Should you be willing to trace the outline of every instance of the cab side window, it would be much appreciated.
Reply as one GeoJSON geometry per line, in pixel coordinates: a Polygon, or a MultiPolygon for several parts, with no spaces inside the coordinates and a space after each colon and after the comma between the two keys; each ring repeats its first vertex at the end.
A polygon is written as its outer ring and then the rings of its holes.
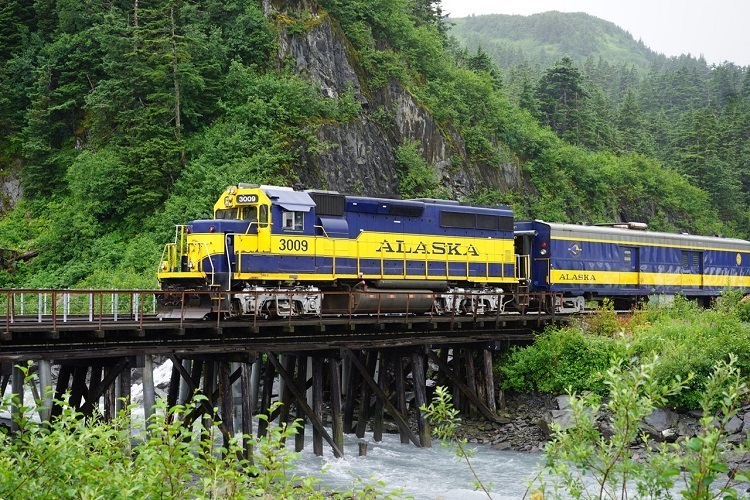
{"type": "Polygon", "coordinates": [[[298,212],[284,211],[282,215],[282,227],[286,230],[299,231],[303,231],[303,224],[304,212],[298,212]]]}

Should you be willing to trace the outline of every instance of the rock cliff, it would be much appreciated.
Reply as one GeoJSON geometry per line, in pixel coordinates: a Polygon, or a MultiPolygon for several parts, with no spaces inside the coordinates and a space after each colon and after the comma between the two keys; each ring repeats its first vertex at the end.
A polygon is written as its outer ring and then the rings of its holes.
{"type": "Polygon", "coordinates": [[[337,23],[313,1],[293,2],[264,0],[264,12],[270,17],[285,16],[310,19],[303,33],[285,28],[280,22],[278,64],[291,61],[298,72],[314,82],[324,96],[337,97],[349,92],[361,105],[359,116],[347,123],[329,123],[319,126],[317,138],[330,146],[321,153],[304,153],[304,165],[297,174],[304,185],[366,195],[397,194],[399,173],[394,156],[397,147],[408,142],[416,142],[423,159],[438,172],[441,184],[455,199],[486,188],[503,191],[521,188],[522,183],[517,164],[480,165],[470,162],[461,135],[450,124],[438,123],[427,109],[399,82],[392,80],[382,88],[371,88],[364,68],[357,64],[356,54],[337,23]]]}

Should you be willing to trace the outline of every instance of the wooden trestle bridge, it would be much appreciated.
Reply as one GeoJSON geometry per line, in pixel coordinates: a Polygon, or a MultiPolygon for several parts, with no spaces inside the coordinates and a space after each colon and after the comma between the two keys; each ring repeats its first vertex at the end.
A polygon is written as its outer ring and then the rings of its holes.
{"type": "MultiPolygon", "coordinates": [[[[347,311],[310,318],[294,317],[261,320],[258,316],[232,320],[219,316],[190,321],[184,318],[160,319],[156,313],[155,291],[133,290],[0,290],[0,353],[2,394],[9,389],[20,399],[29,388],[37,401],[41,420],[52,418],[62,409],[56,404],[69,391],[69,403],[86,416],[99,407],[104,418],[110,418],[130,400],[132,380],[140,374],[144,386],[143,404],[146,417],[153,413],[156,395],[153,374],[155,360],[170,359],[173,368],[166,396],[168,405],[188,403],[196,392],[207,396],[200,410],[215,419],[225,438],[236,432],[253,434],[252,415],[269,410],[274,400],[283,403],[272,417],[282,423],[299,418],[313,424],[313,452],[322,455],[325,440],[336,456],[344,455],[343,434],[353,432],[362,439],[369,425],[377,442],[382,437],[386,415],[398,428],[402,442],[430,447],[430,429],[416,408],[428,402],[427,372],[441,384],[452,388],[455,407],[493,421],[502,398],[496,391],[492,373],[493,353],[512,344],[529,342],[546,324],[564,319],[539,310],[483,315],[387,314],[353,315],[347,311]],[[36,382],[25,382],[21,366],[28,366],[39,375],[36,382]]],[[[304,444],[304,426],[296,437],[296,448],[299,452],[304,444]]],[[[265,434],[267,422],[259,420],[257,434],[265,434]]]]}

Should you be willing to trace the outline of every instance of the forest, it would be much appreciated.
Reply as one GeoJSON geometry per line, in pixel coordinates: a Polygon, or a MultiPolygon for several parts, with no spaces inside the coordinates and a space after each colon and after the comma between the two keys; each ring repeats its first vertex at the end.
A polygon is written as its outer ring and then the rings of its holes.
{"type": "MultiPolygon", "coordinates": [[[[456,130],[465,155],[455,154],[451,169],[515,167],[523,181],[521,188],[501,190],[491,186],[463,195],[461,201],[510,204],[519,218],[592,223],[625,220],[647,222],[653,229],[748,237],[750,190],[750,74],[729,62],[714,67],[690,55],[670,59],[653,53],[609,22],[554,13],[537,22],[539,31],[507,25],[501,16],[447,20],[438,0],[320,0],[316,2],[262,2],[158,0],[34,0],[7,0],[0,10],[0,249],[30,258],[14,259],[0,271],[1,287],[85,287],[154,288],[154,272],[163,246],[174,237],[174,224],[209,215],[216,197],[227,185],[243,182],[296,186],[311,157],[325,155],[333,147],[315,134],[321,127],[367,120],[388,129],[396,119],[392,108],[364,105],[348,92],[327,95],[280,53],[280,47],[328,22],[343,41],[369,96],[397,82],[427,110],[448,137],[456,130]],[[503,31],[526,45],[514,45],[495,36],[503,31]],[[464,39],[472,24],[478,25],[473,36],[464,39]],[[571,38],[569,30],[591,34],[571,38]]],[[[393,147],[400,197],[460,197],[451,192],[414,142],[405,141],[393,147]]]]}

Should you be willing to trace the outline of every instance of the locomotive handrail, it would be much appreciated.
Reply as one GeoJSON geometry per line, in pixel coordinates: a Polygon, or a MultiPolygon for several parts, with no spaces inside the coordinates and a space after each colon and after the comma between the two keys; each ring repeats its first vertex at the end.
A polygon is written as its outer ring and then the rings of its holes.
{"type": "MultiPolygon", "coordinates": [[[[206,242],[199,242],[199,248],[204,247],[203,249],[208,259],[209,264],[211,269],[211,284],[212,286],[216,283],[214,282],[215,276],[215,269],[212,258],[210,253],[206,242]]],[[[201,271],[206,272],[203,268],[203,259],[201,259],[200,262],[201,267],[201,271]]]]}
{"type": "MultiPolygon", "coordinates": [[[[251,234],[250,231],[251,227],[256,226],[259,228],[260,226],[260,224],[258,220],[253,220],[252,222],[251,220],[244,234],[248,235],[251,234]]],[[[256,232],[257,234],[257,229],[256,232]]]]}

